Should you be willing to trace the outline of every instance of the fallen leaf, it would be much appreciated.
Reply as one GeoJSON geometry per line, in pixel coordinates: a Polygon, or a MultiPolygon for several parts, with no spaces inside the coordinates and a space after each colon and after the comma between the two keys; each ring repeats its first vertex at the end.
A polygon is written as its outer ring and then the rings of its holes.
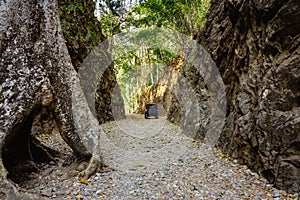
{"type": "Polygon", "coordinates": [[[80,183],[88,185],[89,184],[88,180],[87,180],[83,178],[79,178],[79,181],[80,183]]]}

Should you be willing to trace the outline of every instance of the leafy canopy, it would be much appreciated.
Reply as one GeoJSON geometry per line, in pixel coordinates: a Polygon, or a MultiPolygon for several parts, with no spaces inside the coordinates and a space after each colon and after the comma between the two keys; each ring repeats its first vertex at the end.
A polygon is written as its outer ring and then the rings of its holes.
{"type": "Polygon", "coordinates": [[[188,34],[195,37],[201,30],[204,25],[207,13],[210,6],[210,0],[151,0],[135,1],[133,2],[129,0],[105,0],[103,1],[98,1],[99,19],[102,24],[102,28],[104,33],[108,38],[115,34],[120,33],[123,29],[144,28],[155,26],[167,28],[171,28],[185,34],[188,34]]]}
{"type": "MultiPolygon", "coordinates": [[[[210,6],[210,0],[97,0],[98,12],[98,17],[101,24],[104,35],[108,38],[116,34],[129,31],[130,32],[138,28],[146,28],[140,32],[131,42],[129,37],[126,41],[118,41],[123,44],[127,42],[135,43],[137,41],[143,43],[140,49],[136,51],[124,51],[124,49],[119,50],[126,53],[117,57],[114,61],[114,68],[117,80],[128,109],[134,109],[137,102],[138,96],[142,93],[144,88],[153,84],[157,81],[165,65],[176,56],[160,47],[151,48],[147,42],[159,44],[163,44],[165,41],[157,41],[159,37],[155,36],[155,27],[168,28],[190,36],[196,38],[204,25],[207,13],[210,6]]],[[[114,49],[118,52],[118,47],[114,49]]]]}
{"type": "Polygon", "coordinates": [[[205,22],[206,17],[210,4],[210,0],[147,0],[134,7],[129,15],[130,17],[126,26],[142,27],[155,26],[175,29],[180,32],[186,34],[194,35],[199,33],[205,22]]]}

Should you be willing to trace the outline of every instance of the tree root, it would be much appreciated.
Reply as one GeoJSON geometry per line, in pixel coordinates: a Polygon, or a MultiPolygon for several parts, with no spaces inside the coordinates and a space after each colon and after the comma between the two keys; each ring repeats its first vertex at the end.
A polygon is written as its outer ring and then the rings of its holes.
{"type": "Polygon", "coordinates": [[[30,160],[37,162],[45,162],[54,161],[56,160],[55,157],[59,156],[61,153],[48,147],[43,144],[37,139],[35,137],[31,136],[29,142],[30,140],[30,144],[28,147],[29,154],[30,156],[30,160]]]}
{"type": "Polygon", "coordinates": [[[93,156],[92,157],[90,160],[89,165],[85,168],[87,169],[85,169],[79,173],[79,178],[86,179],[86,180],[92,176],[98,169],[99,168],[101,168],[101,160],[93,156]]]}
{"type": "Polygon", "coordinates": [[[81,168],[79,168],[77,169],[81,172],[78,175],[80,179],[84,179],[86,180],[90,178],[91,176],[97,172],[99,173],[103,173],[115,170],[111,168],[103,162],[102,156],[98,157],[94,156],[92,156],[88,164],[88,166],[86,162],[81,168]]]}

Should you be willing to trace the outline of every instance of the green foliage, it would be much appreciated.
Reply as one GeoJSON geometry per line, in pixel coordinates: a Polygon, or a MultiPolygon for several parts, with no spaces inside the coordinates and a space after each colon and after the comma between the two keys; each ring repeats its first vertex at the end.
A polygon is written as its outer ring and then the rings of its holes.
{"type": "Polygon", "coordinates": [[[122,23],[124,16],[125,10],[124,6],[121,5],[125,4],[123,0],[105,0],[100,2],[99,7],[99,11],[101,15],[100,14],[99,21],[101,22],[102,26],[102,30],[103,34],[107,37],[111,37],[113,35],[121,32],[121,30],[120,26],[122,23]]]}
{"type": "Polygon", "coordinates": [[[201,30],[204,25],[207,13],[210,6],[210,0],[146,0],[135,6],[130,11],[126,11],[124,7],[123,8],[124,1],[120,0],[116,0],[110,1],[106,0],[100,7],[101,13],[99,20],[101,21],[104,34],[108,37],[121,32],[125,28],[130,29],[134,27],[137,28],[142,28],[155,26],[157,27],[172,28],[182,33],[191,35],[195,37],[201,30]]]}
{"type": "Polygon", "coordinates": [[[205,22],[206,17],[210,4],[210,0],[148,0],[133,8],[129,16],[127,27],[133,26],[136,27],[143,27],[156,26],[160,27],[171,28],[186,34],[194,35],[199,33],[205,22]]]}
{"type": "Polygon", "coordinates": [[[167,51],[154,48],[146,48],[146,47],[134,52],[126,52],[126,55],[119,56],[114,62],[114,67],[117,80],[121,90],[122,95],[129,109],[133,109],[136,104],[138,97],[141,93],[143,88],[155,84],[159,77],[164,67],[175,55],[174,55],[167,51]]]}
{"type": "Polygon", "coordinates": [[[77,15],[78,11],[84,12],[84,8],[83,5],[75,1],[76,2],[72,2],[72,4],[66,5],[61,7],[61,9],[65,10],[68,15],[77,15]]]}
{"type": "Polygon", "coordinates": [[[115,34],[120,33],[121,31],[120,27],[118,26],[119,20],[118,22],[118,17],[117,17],[111,13],[110,13],[105,16],[100,16],[99,21],[100,21],[102,25],[102,29],[103,33],[106,37],[110,37],[115,34]]]}
{"type": "MultiPolygon", "coordinates": [[[[154,44],[163,44],[167,40],[157,36],[155,31],[160,32],[156,27],[169,28],[188,35],[194,38],[201,32],[201,29],[204,25],[207,13],[210,6],[210,0],[145,0],[135,6],[129,11],[124,12],[123,4],[125,0],[115,0],[109,1],[107,0],[100,6],[101,12],[99,19],[102,25],[102,30],[106,37],[110,37],[117,33],[121,33],[124,29],[131,30],[139,28],[146,28],[134,35],[134,37],[130,38],[120,45],[124,49],[118,49],[118,46],[114,49],[117,53],[117,58],[114,62],[114,70],[123,96],[129,108],[133,108],[138,95],[141,91],[140,87],[145,87],[154,84],[162,70],[162,66],[166,66],[169,61],[176,56],[166,50],[162,50],[158,47],[148,48],[154,44]],[[125,42],[129,42],[135,46],[145,45],[135,52],[127,52],[124,46],[125,42]],[[118,55],[118,52],[126,52],[126,55],[118,55]]],[[[190,65],[182,69],[182,73],[188,73],[190,70],[190,65]]],[[[177,43],[181,41],[176,38],[177,43]]]]}

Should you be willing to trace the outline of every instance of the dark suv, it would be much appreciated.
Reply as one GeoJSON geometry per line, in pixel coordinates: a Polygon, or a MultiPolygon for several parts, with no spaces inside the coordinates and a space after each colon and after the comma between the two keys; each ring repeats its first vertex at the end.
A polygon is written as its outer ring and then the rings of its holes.
{"type": "Polygon", "coordinates": [[[145,119],[147,119],[152,116],[154,116],[157,120],[158,118],[158,108],[157,104],[152,103],[150,104],[146,104],[145,111],[145,119]]]}

